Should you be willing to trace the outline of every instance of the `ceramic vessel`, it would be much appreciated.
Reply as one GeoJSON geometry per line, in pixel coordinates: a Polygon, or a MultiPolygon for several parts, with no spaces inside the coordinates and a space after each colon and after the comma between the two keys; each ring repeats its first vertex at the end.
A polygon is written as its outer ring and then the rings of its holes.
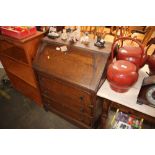
{"type": "Polygon", "coordinates": [[[50,27],[49,30],[48,37],[54,39],[59,37],[60,35],[56,32],[56,28],[54,27],[50,27]]]}
{"type": "Polygon", "coordinates": [[[137,81],[138,77],[137,69],[135,65],[135,64],[132,63],[128,61],[122,60],[118,60],[120,61],[116,61],[109,65],[111,66],[108,67],[107,76],[108,74],[107,78],[110,84],[110,86],[113,90],[121,93],[126,92],[127,92],[132,85],[137,81]]]}
{"type": "Polygon", "coordinates": [[[62,32],[61,39],[63,40],[67,40],[67,34],[66,29],[63,29],[63,34],[62,32]]]}
{"type": "Polygon", "coordinates": [[[137,48],[135,45],[133,46],[126,45],[119,48],[118,51],[117,56],[117,60],[125,60],[129,61],[133,63],[139,68],[143,66],[144,65],[147,58],[147,56],[144,52],[144,48],[142,44],[140,42],[133,38],[127,37],[120,37],[122,38],[118,38],[115,42],[115,43],[119,41],[129,40],[130,41],[131,39],[132,43],[131,41],[132,44],[135,43],[139,46],[137,48]]]}
{"type": "MultiPolygon", "coordinates": [[[[117,60],[113,62],[114,54],[114,50],[117,45],[117,41],[121,39],[119,38],[120,39],[116,39],[112,45],[111,55],[111,59],[112,63],[108,66],[107,75],[107,79],[109,82],[110,86],[114,91],[122,93],[125,92],[127,92],[131,86],[133,86],[136,81],[137,81],[138,77],[138,72],[139,66],[137,66],[133,63],[127,60],[117,60]]],[[[123,40],[127,39],[126,40],[130,38],[124,37],[120,38],[123,40]]],[[[142,60],[142,56],[141,58],[139,61],[140,63],[142,60]]]]}
{"type": "Polygon", "coordinates": [[[89,37],[87,31],[84,35],[85,36],[82,36],[80,41],[82,41],[80,42],[86,45],[90,44],[89,43],[89,37]]]}

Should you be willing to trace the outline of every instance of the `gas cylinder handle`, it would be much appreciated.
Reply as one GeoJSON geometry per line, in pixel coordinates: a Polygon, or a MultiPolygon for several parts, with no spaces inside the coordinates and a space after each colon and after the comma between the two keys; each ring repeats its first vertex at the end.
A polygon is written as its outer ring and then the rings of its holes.
{"type": "Polygon", "coordinates": [[[142,44],[136,39],[129,37],[120,37],[118,38],[113,42],[111,50],[111,61],[113,61],[114,55],[114,50],[116,46],[116,43],[120,40],[124,41],[125,40],[131,40],[137,43],[141,49],[142,51],[140,63],[142,62],[142,60],[144,53],[144,48],[142,44]]]}

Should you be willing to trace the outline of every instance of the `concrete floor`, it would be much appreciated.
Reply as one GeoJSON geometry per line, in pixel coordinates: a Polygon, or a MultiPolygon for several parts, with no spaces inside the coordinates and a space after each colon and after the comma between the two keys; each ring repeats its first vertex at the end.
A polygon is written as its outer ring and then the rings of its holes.
{"type": "MultiPolygon", "coordinates": [[[[10,86],[10,84],[3,86],[5,85],[0,84],[0,89],[8,95],[10,96],[10,99],[5,98],[5,94],[4,96],[0,95],[0,128],[3,129],[74,129],[79,128],[51,112],[47,112],[42,108],[38,106],[20,93],[10,86]]],[[[5,73],[3,69],[0,69],[0,80],[2,76],[5,73]]]]}
{"type": "Polygon", "coordinates": [[[37,105],[27,98],[23,96],[18,92],[12,88],[7,88],[3,89],[12,97],[9,100],[4,98],[5,97],[0,97],[0,128],[7,129],[68,129],[72,128],[71,129],[77,128],[77,127],[61,118],[58,116],[50,112],[46,112],[43,108],[37,106],[37,105]]]}

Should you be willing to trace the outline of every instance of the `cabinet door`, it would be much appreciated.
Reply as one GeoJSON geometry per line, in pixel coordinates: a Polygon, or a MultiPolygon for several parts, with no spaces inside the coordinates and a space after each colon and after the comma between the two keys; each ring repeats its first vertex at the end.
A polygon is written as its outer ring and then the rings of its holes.
{"type": "Polygon", "coordinates": [[[34,87],[30,85],[21,79],[19,78],[15,75],[7,71],[7,74],[8,76],[11,81],[11,82],[15,89],[16,89],[20,92],[34,101],[39,105],[41,106],[42,105],[41,100],[40,94],[37,88],[34,87]]]}

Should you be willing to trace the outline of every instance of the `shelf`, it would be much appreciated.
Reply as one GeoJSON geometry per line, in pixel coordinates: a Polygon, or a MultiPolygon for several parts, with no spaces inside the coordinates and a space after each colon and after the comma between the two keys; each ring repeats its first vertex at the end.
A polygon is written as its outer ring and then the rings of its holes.
{"type": "Polygon", "coordinates": [[[18,91],[24,95],[31,99],[35,102],[40,106],[42,105],[41,103],[40,92],[37,90],[39,89],[32,86],[28,83],[19,78],[15,75],[9,72],[7,72],[7,74],[9,78],[11,81],[13,87],[18,91]]]}
{"type": "Polygon", "coordinates": [[[1,54],[10,58],[21,63],[28,64],[29,64],[28,59],[26,55],[26,51],[24,49],[14,46],[12,47],[7,49],[2,52],[1,54]]]}
{"type": "Polygon", "coordinates": [[[2,54],[0,55],[8,58],[11,59],[11,60],[16,62],[17,63],[24,65],[28,67],[30,67],[29,64],[14,58],[8,55],[0,53],[2,54]]]}
{"type": "Polygon", "coordinates": [[[4,56],[2,56],[2,61],[4,65],[4,67],[7,66],[6,70],[10,73],[14,75],[27,83],[36,88],[37,88],[35,80],[34,76],[35,77],[33,70],[31,69],[33,68],[31,68],[26,65],[17,63],[18,62],[14,61],[8,57],[4,56]]]}

